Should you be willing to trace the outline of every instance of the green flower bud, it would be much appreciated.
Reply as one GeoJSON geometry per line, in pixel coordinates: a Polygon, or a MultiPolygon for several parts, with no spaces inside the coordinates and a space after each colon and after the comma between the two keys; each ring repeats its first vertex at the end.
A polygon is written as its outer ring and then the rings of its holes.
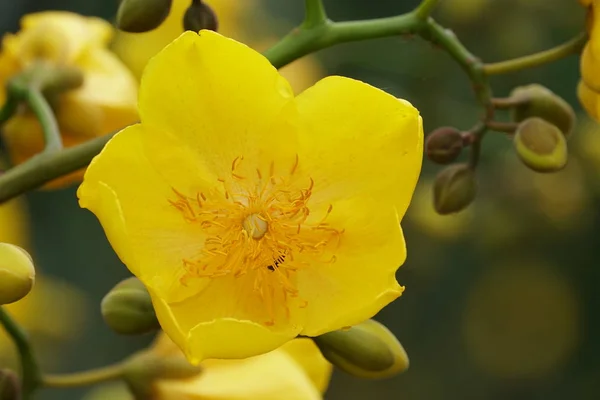
{"type": "Polygon", "coordinates": [[[6,369],[0,369],[0,400],[21,400],[21,393],[19,380],[17,376],[13,371],[6,369]]]}
{"type": "Polygon", "coordinates": [[[160,328],[151,300],[149,293],[141,282],[136,278],[128,278],[115,286],[103,299],[101,303],[101,312],[105,322],[117,333],[131,335],[142,334],[154,331],[160,328]]]}
{"type": "Polygon", "coordinates": [[[427,157],[433,162],[440,164],[448,164],[456,160],[463,148],[463,138],[461,132],[452,127],[440,127],[428,135],[425,148],[427,157]]]}
{"type": "Polygon", "coordinates": [[[140,33],[150,31],[160,26],[168,16],[172,5],[172,0],[122,0],[118,10],[116,24],[119,29],[127,32],[136,33],[140,33]]]}
{"type": "Polygon", "coordinates": [[[515,106],[513,107],[512,118],[515,122],[521,122],[530,117],[539,117],[558,127],[567,138],[572,131],[576,120],[576,117],[573,109],[565,100],[558,96],[548,89],[538,84],[531,84],[531,85],[515,88],[511,93],[510,99],[515,102],[515,106]]]}
{"type": "Polygon", "coordinates": [[[332,332],[313,338],[325,358],[334,365],[343,371],[357,377],[371,379],[380,379],[389,377],[403,372],[408,368],[409,362],[407,354],[398,340],[385,326],[374,320],[368,320],[353,327],[332,332]]]}
{"type": "Polygon", "coordinates": [[[136,398],[152,398],[153,384],[156,380],[185,380],[196,376],[203,371],[201,367],[190,364],[182,353],[176,353],[172,355],[167,355],[153,352],[152,350],[148,350],[135,354],[127,360],[124,369],[124,379],[130,389],[136,396],[136,398]]]}
{"type": "Polygon", "coordinates": [[[566,139],[558,128],[554,125],[540,118],[529,118],[521,123],[518,128],[514,137],[514,146],[517,154],[523,163],[533,170],[539,172],[555,172],[565,167],[568,156],[566,139]]]}
{"type": "Polygon", "coordinates": [[[210,6],[199,0],[192,0],[192,3],[186,11],[183,18],[183,23],[184,29],[196,32],[198,32],[203,29],[217,31],[218,27],[218,20],[216,15],[210,6]]]}
{"type": "Polygon", "coordinates": [[[466,164],[455,164],[445,168],[439,173],[435,179],[433,188],[434,204],[435,210],[442,215],[458,212],[464,209],[474,200],[477,189],[477,184],[474,171],[466,164]]]}
{"type": "Polygon", "coordinates": [[[35,281],[35,268],[31,256],[23,249],[17,246],[6,243],[0,243],[0,305],[13,303],[25,297],[31,290],[35,281]]]}

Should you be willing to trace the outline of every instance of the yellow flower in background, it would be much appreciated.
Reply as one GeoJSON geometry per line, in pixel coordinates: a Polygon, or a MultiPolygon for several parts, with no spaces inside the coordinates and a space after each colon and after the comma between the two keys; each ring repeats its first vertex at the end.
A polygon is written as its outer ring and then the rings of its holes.
{"type": "MultiPolygon", "coordinates": [[[[154,386],[153,400],[199,400],[204,399],[221,400],[316,400],[321,399],[328,386],[332,370],[332,366],[323,357],[315,344],[309,339],[296,339],[269,353],[242,360],[208,360],[201,364],[202,371],[198,376],[184,380],[158,380],[154,386]]],[[[116,400],[128,400],[133,398],[122,385],[109,385],[94,391],[86,396],[85,400],[107,399],[116,400]]],[[[150,349],[163,357],[184,356],[177,347],[164,335],[160,335],[152,349],[150,349]]]]}
{"type": "MultiPolygon", "coordinates": [[[[142,75],[142,72],[148,61],[167,45],[183,33],[183,15],[190,4],[190,0],[173,0],[170,13],[164,23],[156,29],[149,32],[138,34],[119,31],[112,46],[115,52],[139,79],[142,75]]],[[[271,38],[263,37],[255,32],[265,28],[255,29],[256,10],[260,5],[260,0],[211,0],[206,2],[215,12],[219,21],[219,33],[242,42],[259,51],[265,50],[276,41],[271,38]]],[[[281,69],[282,74],[290,83],[295,92],[298,93],[314,84],[323,74],[322,68],[315,58],[307,56],[281,69]]]]}
{"type": "Polygon", "coordinates": [[[26,249],[29,248],[29,221],[25,206],[21,198],[17,198],[4,203],[0,204],[0,242],[10,243],[26,249]]]}
{"type": "Polygon", "coordinates": [[[300,334],[314,336],[367,320],[403,292],[394,275],[407,256],[399,223],[408,206],[421,168],[423,134],[421,117],[413,106],[365,83],[342,77],[328,77],[295,98],[289,85],[263,56],[242,44],[207,30],[197,34],[187,31],[150,62],[142,80],[139,103],[141,123],[119,132],[90,165],[78,193],[81,206],[95,212],[120,259],[149,288],[161,326],[195,364],[206,358],[242,358],[269,352],[300,334]]]}
{"type": "Polygon", "coordinates": [[[588,14],[587,29],[589,36],[589,40],[585,46],[581,58],[581,79],[577,88],[578,96],[583,107],[590,116],[600,122],[600,111],[599,107],[600,91],[600,27],[597,23],[600,17],[600,2],[593,0],[579,0],[583,6],[588,7],[588,14]]]}
{"type": "MultiPolygon", "coordinates": [[[[52,11],[23,16],[21,31],[16,34],[9,34],[4,37],[2,51],[0,55],[0,84],[5,85],[10,78],[35,64],[44,63],[77,67],[83,74],[84,82],[81,87],[62,94],[52,101],[65,147],[69,147],[128,125],[137,120],[136,104],[137,86],[135,79],[124,65],[106,48],[111,38],[112,28],[108,23],[97,18],[85,17],[67,12],[52,11]]],[[[21,109],[3,128],[4,139],[13,162],[18,165],[41,151],[45,145],[40,124],[29,110],[21,109]]],[[[80,180],[83,174],[83,169],[53,182],[47,187],[54,187],[80,180]]],[[[5,92],[0,93],[0,104],[5,102],[5,92]]]]}

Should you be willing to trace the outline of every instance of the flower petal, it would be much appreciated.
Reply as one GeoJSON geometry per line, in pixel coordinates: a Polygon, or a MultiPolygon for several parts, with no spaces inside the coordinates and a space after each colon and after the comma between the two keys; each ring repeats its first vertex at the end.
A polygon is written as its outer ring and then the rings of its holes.
{"type": "Polygon", "coordinates": [[[112,28],[110,24],[99,18],[82,16],[74,13],[61,11],[54,11],[29,14],[23,17],[21,23],[23,32],[16,35],[7,35],[4,40],[4,49],[24,63],[32,62],[38,57],[40,52],[46,57],[55,61],[70,64],[88,48],[106,46],[112,37],[112,28]]]}
{"type": "Polygon", "coordinates": [[[116,57],[106,49],[96,48],[88,51],[78,58],[76,65],[84,72],[84,83],[82,87],[67,93],[61,97],[57,111],[57,117],[61,130],[65,131],[72,135],[88,138],[106,134],[136,122],[137,118],[137,83],[134,77],[116,57]]]}
{"type": "Polygon", "coordinates": [[[179,302],[168,303],[157,299],[153,300],[164,310],[158,315],[163,329],[184,351],[191,362],[197,363],[207,358],[218,358],[222,359],[250,357],[270,351],[298,335],[304,321],[304,310],[298,306],[299,300],[275,293],[269,305],[254,285],[256,277],[253,272],[239,277],[227,276],[220,278],[205,279],[205,287],[198,295],[179,302]]]}
{"type": "Polygon", "coordinates": [[[374,316],[379,310],[401,295],[403,288],[396,282],[395,273],[406,257],[406,249],[397,213],[392,207],[381,205],[377,199],[366,200],[354,198],[336,202],[332,212],[327,221],[332,226],[343,226],[345,231],[335,252],[335,261],[327,260],[323,263],[313,259],[306,259],[306,267],[298,271],[298,288],[300,295],[306,302],[306,322],[301,335],[315,336],[331,331],[354,325],[374,316]]]}
{"type": "Polygon", "coordinates": [[[327,77],[298,96],[296,101],[301,120],[305,124],[299,137],[300,147],[300,169],[314,179],[313,204],[332,202],[354,196],[378,199],[381,203],[396,206],[400,218],[404,215],[414,190],[421,167],[423,149],[423,136],[422,123],[418,111],[407,102],[359,81],[341,77],[327,77]]]}
{"type": "Polygon", "coordinates": [[[325,359],[316,345],[311,339],[305,338],[300,338],[290,341],[282,346],[280,350],[285,352],[301,365],[304,371],[309,377],[317,389],[322,393],[326,392],[332,373],[332,365],[325,359]]]}
{"type": "Polygon", "coordinates": [[[577,93],[581,104],[585,110],[590,116],[600,122],[600,115],[599,111],[600,101],[600,95],[589,87],[587,85],[582,79],[578,84],[577,89],[577,93]]]}
{"type": "Polygon", "coordinates": [[[163,400],[198,399],[225,400],[245,400],[249,399],[272,400],[319,400],[323,398],[299,365],[288,355],[282,351],[277,350],[266,354],[244,360],[216,360],[207,364],[205,368],[198,378],[185,381],[159,381],[156,386],[158,397],[163,400]]]}
{"type": "MultiPolygon", "coordinates": [[[[163,296],[172,301],[179,300],[197,292],[199,287],[185,287],[179,282],[184,273],[183,259],[196,256],[202,250],[204,235],[199,225],[188,222],[169,201],[177,196],[173,190],[178,181],[170,175],[173,171],[170,165],[165,165],[163,170],[155,168],[157,162],[168,162],[172,157],[177,158],[180,170],[187,173],[188,189],[203,182],[198,163],[179,147],[171,143],[152,144],[153,140],[167,139],[140,125],[134,125],[118,133],[88,167],[84,181],[78,191],[80,205],[91,210],[99,219],[112,246],[126,266],[147,285],[152,287],[163,296]],[[145,150],[150,144],[170,150],[157,161],[150,161],[145,150]]],[[[203,190],[199,185],[196,190],[203,190]]]]}
{"type": "Polygon", "coordinates": [[[289,84],[263,56],[246,46],[211,31],[202,31],[198,33],[186,32],[168,46],[149,62],[142,78],[139,105],[142,123],[149,125],[164,133],[175,136],[195,150],[207,166],[219,176],[230,175],[232,161],[241,156],[254,164],[277,155],[279,151],[289,149],[289,141],[295,141],[294,129],[274,129],[285,107],[292,104],[293,95],[289,84]]]}

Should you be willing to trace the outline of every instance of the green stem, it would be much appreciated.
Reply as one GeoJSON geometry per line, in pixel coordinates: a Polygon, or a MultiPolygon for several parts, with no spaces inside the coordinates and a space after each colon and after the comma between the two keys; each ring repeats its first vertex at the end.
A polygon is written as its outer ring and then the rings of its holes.
{"type": "Polygon", "coordinates": [[[10,316],[3,307],[0,306],[0,323],[5,329],[17,348],[19,354],[22,372],[23,400],[29,399],[34,391],[41,385],[41,373],[29,342],[27,334],[10,316]]]}
{"type": "Polygon", "coordinates": [[[116,364],[107,366],[87,371],[69,374],[59,374],[55,375],[47,374],[42,377],[43,385],[47,387],[60,388],[68,388],[86,386],[109,381],[121,379],[124,373],[124,363],[118,363],[116,364]]]}
{"type": "Polygon", "coordinates": [[[328,19],[322,0],[305,0],[305,17],[304,21],[302,25],[303,28],[312,28],[326,23],[328,19]]]}
{"type": "Polygon", "coordinates": [[[25,192],[39,187],[52,180],[84,167],[88,165],[91,161],[102,149],[114,134],[112,133],[107,135],[93,139],[77,146],[72,147],[53,153],[47,152],[43,152],[35,156],[23,163],[12,168],[0,176],[0,203],[4,202],[25,192]]]}
{"type": "Polygon", "coordinates": [[[429,18],[425,27],[421,33],[421,36],[444,49],[462,68],[469,77],[472,83],[475,94],[478,101],[484,108],[484,113],[483,120],[489,120],[493,116],[492,93],[486,74],[483,70],[481,61],[471,53],[466,48],[457,38],[453,32],[436,23],[433,19],[429,18]]]}
{"type": "Polygon", "coordinates": [[[265,52],[264,54],[276,68],[280,68],[299,58],[322,49],[341,43],[365,40],[390,36],[416,33],[424,22],[411,13],[398,16],[369,20],[342,22],[330,22],[307,28],[302,26],[293,30],[276,44],[265,52]]]}
{"type": "Polygon", "coordinates": [[[423,0],[420,5],[416,8],[414,12],[417,17],[421,19],[425,19],[428,18],[431,14],[433,10],[438,4],[440,0],[423,0]]]}
{"type": "Polygon", "coordinates": [[[4,106],[0,110],[0,125],[1,125],[8,121],[15,113],[18,107],[18,102],[14,95],[13,96],[11,92],[7,92],[7,97],[4,106]]]}
{"type": "Polygon", "coordinates": [[[494,131],[508,133],[512,134],[516,131],[519,125],[518,123],[511,122],[489,121],[486,124],[487,128],[494,131]]]}
{"type": "Polygon", "coordinates": [[[587,41],[588,37],[584,32],[569,41],[558,46],[541,52],[513,59],[495,63],[488,63],[483,66],[484,72],[489,75],[503,74],[543,65],[580,52],[587,41]]]}
{"type": "Polygon", "coordinates": [[[59,128],[53,111],[41,91],[34,86],[28,88],[26,95],[26,99],[27,103],[33,112],[42,127],[45,143],[45,147],[44,152],[48,152],[50,153],[58,151],[63,147],[59,128]]]}
{"type": "Polygon", "coordinates": [[[511,109],[517,106],[524,104],[528,102],[527,98],[523,96],[518,97],[496,98],[492,98],[492,103],[495,109],[502,109],[504,110],[511,109]]]}

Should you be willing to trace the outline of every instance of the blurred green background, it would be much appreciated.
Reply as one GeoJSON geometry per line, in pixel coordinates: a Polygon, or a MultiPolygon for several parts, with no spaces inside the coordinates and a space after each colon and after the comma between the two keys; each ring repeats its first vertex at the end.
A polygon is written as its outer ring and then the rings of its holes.
{"type": "MultiPolygon", "coordinates": [[[[600,388],[600,323],[596,317],[600,302],[598,258],[600,254],[600,218],[597,211],[600,198],[600,130],[582,114],[574,92],[579,78],[578,57],[574,56],[550,65],[491,79],[496,96],[505,96],[515,86],[536,82],[545,85],[572,103],[581,117],[570,145],[571,157],[567,168],[559,173],[543,176],[529,171],[515,159],[509,139],[500,134],[490,134],[485,141],[479,177],[480,191],[475,206],[453,217],[439,217],[432,211],[430,191],[432,179],[439,168],[426,160],[416,197],[403,223],[408,247],[408,259],[397,277],[407,288],[403,296],[377,316],[400,338],[412,361],[406,374],[386,381],[362,381],[336,372],[326,398],[331,400],[386,399],[418,400],[465,399],[598,399],[600,388]]],[[[151,337],[119,337],[103,325],[98,308],[102,296],[128,273],[113,252],[93,214],[78,207],[75,187],[59,191],[30,193],[26,198],[31,230],[30,248],[41,271],[80,289],[80,294],[68,294],[66,287],[25,311],[33,321],[31,329],[48,368],[56,372],[86,369],[114,362],[149,343],[151,337]],[[67,323],[72,329],[45,329],[67,323]]],[[[479,115],[467,78],[444,52],[417,38],[401,37],[341,45],[318,53],[302,79],[311,80],[328,73],[358,78],[412,102],[422,113],[426,132],[445,124],[468,130],[479,115]]],[[[466,46],[485,61],[498,61],[538,51],[565,41],[583,29],[584,11],[575,1],[521,0],[443,0],[434,15],[443,24],[453,29],[466,46]]],[[[279,37],[302,19],[303,1],[263,0],[244,12],[241,19],[248,36],[279,37]]],[[[17,31],[19,18],[25,13],[50,9],[62,9],[112,19],[117,1],[87,2],[74,0],[0,1],[0,26],[3,31],[17,31]]],[[[418,1],[324,0],[332,20],[349,20],[390,16],[410,11],[418,1]]],[[[85,391],[62,392],[45,389],[41,399],[79,399],[85,391]]],[[[0,345],[0,354],[8,351],[6,343],[0,345]]]]}

